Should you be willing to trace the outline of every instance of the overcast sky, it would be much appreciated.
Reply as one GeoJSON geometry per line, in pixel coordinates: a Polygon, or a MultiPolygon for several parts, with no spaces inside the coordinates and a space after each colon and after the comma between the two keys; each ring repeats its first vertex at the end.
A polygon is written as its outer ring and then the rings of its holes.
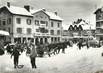
{"type": "Polygon", "coordinates": [[[66,26],[70,25],[73,21],[78,19],[79,18],[80,18],[90,21],[90,22],[93,26],[95,23],[95,21],[93,13],[96,9],[97,8],[102,6],[103,4],[103,0],[0,0],[0,4],[3,5],[5,5],[7,1],[10,1],[12,5],[20,6],[22,7],[27,4],[35,8],[36,9],[42,8],[46,8],[48,11],[52,11],[53,12],[57,11],[59,16],[64,19],[63,23],[65,27],[66,26]]]}

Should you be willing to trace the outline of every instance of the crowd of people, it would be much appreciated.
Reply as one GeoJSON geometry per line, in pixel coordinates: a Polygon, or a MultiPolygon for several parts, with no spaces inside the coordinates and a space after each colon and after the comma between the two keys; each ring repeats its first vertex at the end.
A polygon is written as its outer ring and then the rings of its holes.
{"type": "Polygon", "coordinates": [[[60,49],[62,52],[63,53],[65,53],[65,49],[67,48],[67,45],[71,46],[69,42],[65,42],[49,44],[48,43],[46,44],[39,44],[39,43],[35,45],[32,41],[33,40],[27,40],[29,41],[25,41],[24,43],[17,42],[14,44],[8,43],[5,48],[4,50],[2,46],[3,52],[4,54],[4,51],[8,51],[6,52],[11,55],[11,59],[13,56],[14,68],[19,68],[19,57],[25,50],[26,54],[25,55],[30,57],[31,67],[33,68],[37,68],[36,63],[36,57],[38,56],[39,57],[43,57],[44,55],[48,55],[50,58],[53,53],[55,55],[60,53],[60,49]]]}
{"type": "MultiPolygon", "coordinates": [[[[18,68],[19,67],[18,63],[19,65],[19,57],[25,50],[26,52],[26,56],[29,56],[30,57],[31,67],[33,68],[37,68],[36,63],[36,57],[38,56],[39,57],[43,57],[44,55],[48,55],[50,58],[52,54],[55,55],[60,53],[61,50],[65,55],[65,48],[66,50],[67,46],[71,46],[72,47],[74,42],[72,41],[62,42],[58,43],[54,43],[48,44],[50,43],[42,44],[37,43],[39,44],[35,44],[31,41],[33,40],[30,40],[26,41],[24,43],[16,42],[16,43],[11,45],[9,42],[6,46],[7,46],[5,49],[7,52],[8,53],[11,55],[11,59],[13,55],[14,68],[18,68]]],[[[89,47],[88,41],[86,41],[85,45],[82,40],[78,40],[80,41],[77,41],[77,45],[80,51],[83,46],[87,46],[87,50],[89,47]]],[[[1,42],[0,45],[0,55],[2,53],[3,55],[4,51],[3,46],[1,42]],[[1,50],[2,47],[3,50],[1,50]]]]}

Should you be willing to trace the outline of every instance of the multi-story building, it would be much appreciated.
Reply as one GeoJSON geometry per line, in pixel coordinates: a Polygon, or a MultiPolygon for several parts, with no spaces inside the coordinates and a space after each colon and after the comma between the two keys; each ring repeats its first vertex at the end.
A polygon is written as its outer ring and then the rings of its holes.
{"type": "Polygon", "coordinates": [[[31,12],[33,16],[33,22],[36,22],[34,23],[35,27],[34,29],[36,30],[34,30],[35,32],[34,31],[35,37],[35,41],[36,43],[39,42],[42,44],[45,43],[57,43],[61,41],[61,36],[62,32],[61,34],[62,30],[62,20],[57,14],[57,12],[52,13],[54,12],[48,12],[46,9],[42,8],[44,9],[35,10],[31,10],[31,12]]]}
{"type": "Polygon", "coordinates": [[[103,42],[103,6],[102,8],[98,8],[94,13],[96,16],[96,39],[98,40],[102,40],[103,42]]]}
{"type": "Polygon", "coordinates": [[[24,40],[33,38],[32,32],[33,34],[32,30],[33,28],[32,21],[33,17],[29,11],[27,10],[28,8],[28,6],[24,6],[24,8],[21,7],[11,6],[10,3],[7,3],[7,6],[4,6],[0,8],[0,29],[3,30],[7,31],[11,34],[10,35],[9,41],[16,42],[16,41],[23,42],[24,40]]]}
{"type": "Polygon", "coordinates": [[[27,5],[23,7],[11,6],[9,2],[8,1],[7,6],[4,6],[0,8],[0,28],[1,30],[5,30],[9,32],[10,34],[9,40],[11,40],[13,42],[20,41],[18,42],[23,42],[28,39],[32,39],[34,41],[32,42],[38,43],[38,42],[42,44],[45,43],[51,43],[60,42],[61,40],[62,24],[62,20],[57,14],[57,12],[54,13],[46,11],[46,9],[32,10],[31,11],[30,6],[27,5]]]}

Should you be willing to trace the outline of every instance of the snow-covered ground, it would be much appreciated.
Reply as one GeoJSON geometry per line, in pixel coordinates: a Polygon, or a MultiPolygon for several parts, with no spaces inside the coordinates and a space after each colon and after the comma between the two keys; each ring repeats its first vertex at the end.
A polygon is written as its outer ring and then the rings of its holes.
{"type": "Polygon", "coordinates": [[[69,47],[66,49],[66,53],[65,54],[61,53],[57,55],[54,56],[53,54],[52,57],[44,56],[46,57],[40,58],[38,57],[36,60],[37,65],[37,69],[32,69],[30,64],[30,60],[29,57],[26,56],[24,52],[22,55],[21,54],[19,61],[21,62],[18,64],[23,65],[25,66],[21,69],[14,69],[13,66],[13,61],[10,57],[10,55],[6,54],[2,56],[0,56],[0,73],[96,73],[94,72],[103,70],[103,56],[102,58],[101,54],[103,51],[103,47],[99,48],[91,48],[87,50],[86,47],[82,48],[82,50],[78,50],[76,45],[72,46],[74,47],[69,47]]]}

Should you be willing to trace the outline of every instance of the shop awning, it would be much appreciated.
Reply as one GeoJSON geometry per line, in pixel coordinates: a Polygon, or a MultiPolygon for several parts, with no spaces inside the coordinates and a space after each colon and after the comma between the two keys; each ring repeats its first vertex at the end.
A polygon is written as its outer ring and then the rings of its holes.
{"type": "Polygon", "coordinates": [[[9,36],[9,32],[1,30],[0,31],[0,35],[4,35],[9,36]]]}

